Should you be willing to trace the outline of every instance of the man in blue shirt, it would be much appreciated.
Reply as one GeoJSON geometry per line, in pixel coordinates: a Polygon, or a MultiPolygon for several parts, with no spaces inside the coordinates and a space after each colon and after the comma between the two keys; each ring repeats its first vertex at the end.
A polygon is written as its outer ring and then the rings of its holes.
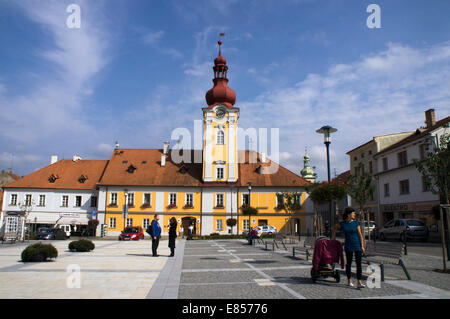
{"type": "Polygon", "coordinates": [[[159,216],[156,214],[154,215],[154,219],[151,223],[151,234],[150,234],[152,238],[152,252],[154,257],[158,257],[157,250],[161,233],[161,228],[158,221],[159,220],[159,216]]]}

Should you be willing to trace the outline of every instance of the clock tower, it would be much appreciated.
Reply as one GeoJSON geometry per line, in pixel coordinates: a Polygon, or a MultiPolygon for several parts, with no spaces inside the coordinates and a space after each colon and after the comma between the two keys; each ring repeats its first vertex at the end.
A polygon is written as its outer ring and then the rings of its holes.
{"type": "Polygon", "coordinates": [[[207,107],[203,108],[203,182],[236,182],[238,178],[237,128],[237,124],[239,116],[239,108],[234,107],[236,99],[236,93],[228,85],[227,73],[228,69],[225,58],[221,56],[221,49],[222,41],[218,40],[219,52],[218,56],[214,61],[214,77],[213,81],[214,85],[206,94],[207,107]]]}

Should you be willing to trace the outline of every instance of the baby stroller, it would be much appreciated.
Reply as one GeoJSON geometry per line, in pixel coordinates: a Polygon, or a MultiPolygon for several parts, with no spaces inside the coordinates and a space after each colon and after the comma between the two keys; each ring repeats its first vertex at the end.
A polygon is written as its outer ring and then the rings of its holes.
{"type": "Polygon", "coordinates": [[[340,281],[340,272],[335,269],[335,263],[340,261],[342,270],[344,267],[344,262],[342,245],[339,241],[333,240],[327,240],[327,237],[318,237],[316,241],[314,250],[313,259],[313,266],[311,270],[311,277],[314,284],[318,278],[322,278],[333,277],[338,284],[340,281]]]}

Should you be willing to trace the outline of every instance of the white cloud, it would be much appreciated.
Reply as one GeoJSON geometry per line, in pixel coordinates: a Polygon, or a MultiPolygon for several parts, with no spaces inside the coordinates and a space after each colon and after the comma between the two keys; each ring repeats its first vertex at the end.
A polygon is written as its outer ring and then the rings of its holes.
{"type": "Polygon", "coordinates": [[[155,44],[160,41],[164,34],[164,31],[162,30],[158,30],[160,31],[149,32],[142,37],[142,40],[146,43],[151,44],[155,44]]]}
{"type": "Polygon", "coordinates": [[[326,154],[322,136],[314,131],[324,125],[331,125],[339,130],[332,135],[332,142],[330,146],[330,157],[332,169],[336,168],[338,174],[348,168],[349,159],[345,152],[370,140],[374,136],[414,130],[423,124],[425,110],[431,107],[435,108],[437,120],[450,114],[450,42],[420,49],[416,49],[402,44],[389,43],[384,51],[372,54],[351,63],[344,64],[340,63],[330,66],[325,74],[310,74],[303,80],[292,86],[271,90],[257,97],[253,100],[240,103],[241,112],[240,125],[246,127],[280,127],[280,152],[292,153],[293,157],[285,158],[287,165],[293,165],[291,160],[295,155],[297,164],[303,162],[300,150],[307,146],[311,157],[311,165],[318,166],[319,179],[326,180],[326,154]]]}

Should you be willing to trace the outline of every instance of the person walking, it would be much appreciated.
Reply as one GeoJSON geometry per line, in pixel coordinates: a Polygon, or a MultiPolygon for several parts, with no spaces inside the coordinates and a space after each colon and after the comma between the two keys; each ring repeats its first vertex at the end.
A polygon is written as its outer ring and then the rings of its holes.
{"type": "Polygon", "coordinates": [[[174,256],[175,246],[175,240],[177,236],[176,232],[177,226],[177,221],[174,216],[170,219],[169,230],[169,240],[168,247],[170,248],[171,252],[170,256],[168,257],[172,257],[174,256]]]}
{"type": "Polygon", "coordinates": [[[152,247],[152,253],[154,257],[158,257],[157,250],[159,243],[161,232],[161,227],[159,224],[159,216],[156,214],[155,213],[153,221],[151,223],[151,227],[152,247]]]}
{"type": "Polygon", "coordinates": [[[362,255],[365,251],[364,239],[362,235],[360,223],[356,219],[356,214],[354,208],[348,207],[344,210],[343,217],[343,221],[336,225],[335,229],[333,230],[333,234],[332,239],[335,239],[337,230],[343,230],[345,237],[345,244],[344,242],[346,261],[346,273],[348,281],[348,285],[352,287],[354,286],[351,279],[351,267],[354,254],[357,270],[357,274],[358,288],[364,288],[365,286],[362,282],[362,255]]]}
{"type": "Polygon", "coordinates": [[[184,239],[184,229],[182,225],[180,225],[179,232],[179,236],[182,236],[182,239],[184,239]]]}
{"type": "Polygon", "coordinates": [[[194,228],[192,224],[193,223],[191,223],[188,228],[188,239],[192,239],[193,232],[193,228],[194,228]]]}

